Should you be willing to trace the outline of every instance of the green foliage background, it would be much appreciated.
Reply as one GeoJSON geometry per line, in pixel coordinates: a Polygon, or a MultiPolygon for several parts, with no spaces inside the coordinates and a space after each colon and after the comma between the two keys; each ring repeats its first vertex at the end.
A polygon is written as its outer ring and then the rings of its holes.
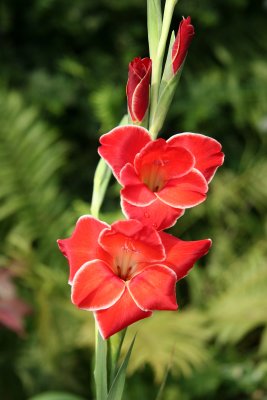
{"type": "MultiPolygon", "coordinates": [[[[146,56],[148,52],[146,33],[146,2],[142,0],[24,0],[3,0],[0,4],[0,232],[0,266],[20,271],[16,282],[20,295],[33,309],[25,321],[26,336],[20,337],[4,328],[0,328],[0,398],[4,400],[23,400],[46,391],[63,391],[93,399],[92,384],[92,349],[94,334],[92,315],[78,310],[70,304],[66,262],[56,248],[56,238],[68,236],[80,214],[89,213],[93,177],[98,158],[96,150],[99,136],[115,126],[126,111],[125,91],[128,63],[135,56],[146,56]]],[[[182,15],[191,15],[196,31],[174,102],[162,133],[166,137],[181,131],[194,131],[213,136],[222,142],[226,156],[225,163],[212,183],[208,199],[205,203],[187,212],[171,232],[186,240],[212,237],[214,245],[211,251],[177,287],[180,309],[179,313],[158,313],[153,318],[135,325],[130,332],[139,331],[132,358],[125,400],[153,399],[168,364],[171,370],[163,400],[209,400],[267,399],[267,262],[266,230],[267,186],[267,31],[266,27],[267,5],[264,0],[183,0],[177,6],[173,26],[176,31],[182,15]]],[[[119,218],[119,188],[113,180],[108,190],[102,217],[109,222],[119,218]]]]}

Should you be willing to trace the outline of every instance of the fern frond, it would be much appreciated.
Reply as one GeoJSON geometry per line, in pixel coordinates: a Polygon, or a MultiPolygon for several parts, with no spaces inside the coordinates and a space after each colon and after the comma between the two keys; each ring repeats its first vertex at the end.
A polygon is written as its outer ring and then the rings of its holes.
{"type": "MultiPolygon", "coordinates": [[[[60,222],[63,214],[67,208],[67,201],[63,194],[59,192],[59,176],[58,171],[63,168],[67,149],[66,145],[58,140],[58,134],[49,128],[45,123],[41,121],[37,111],[31,107],[26,107],[17,93],[0,91],[0,178],[1,182],[0,193],[0,222],[8,221],[8,225],[19,232],[23,236],[27,236],[31,241],[38,240],[40,252],[48,253],[54,245],[56,239],[64,230],[64,225],[60,222]]],[[[5,235],[9,232],[4,231],[5,235]]]]}
{"type": "MultiPolygon", "coordinates": [[[[133,335],[137,332],[137,338],[134,351],[129,365],[129,372],[131,373],[142,368],[145,364],[149,364],[154,371],[156,380],[161,380],[171,359],[171,370],[173,374],[188,376],[196,369],[206,364],[210,359],[207,343],[210,333],[205,323],[206,321],[204,314],[196,310],[184,310],[176,313],[172,312],[164,312],[154,313],[152,317],[134,324],[128,328],[127,335],[125,342],[125,349],[127,349],[133,335]]],[[[89,317],[87,313],[81,313],[84,322],[77,338],[77,344],[82,345],[94,345],[94,323],[93,318],[89,317]]]]}
{"type": "Polygon", "coordinates": [[[227,268],[226,278],[228,283],[226,290],[214,299],[209,311],[212,329],[220,343],[236,343],[246,336],[249,332],[258,327],[267,325],[267,313],[266,315],[267,303],[266,291],[267,285],[267,279],[266,258],[267,254],[264,242],[258,244],[254,248],[250,249],[238,260],[227,268]]]}
{"type": "Polygon", "coordinates": [[[98,120],[101,124],[100,132],[107,132],[119,123],[117,122],[120,121],[121,117],[126,111],[122,108],[123,92],[120,88],[109,85],[105,85],[100,87],[94,92],[90,95],[90,102],[94,110],[94,112],[98,120]]]}

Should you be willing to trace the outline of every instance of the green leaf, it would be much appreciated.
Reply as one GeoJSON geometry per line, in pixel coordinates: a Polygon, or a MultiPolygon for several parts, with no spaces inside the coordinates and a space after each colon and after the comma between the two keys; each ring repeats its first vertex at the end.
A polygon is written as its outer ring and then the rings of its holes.
{"type": "Polygon", "coordinates": [[[99,211],[101,207],[111,175],[111,170],[104,160],[104,159],[101,158],[97,166],[94,178],[94,188],[92,197],[91,210],[91,214],[96,217],[98,217],[99,211]]]}
{"type": "Polygon", "coordinates": [[[117,372],[117,368],[121,352],[122,347],[125,337],[127,331],[127,327],[122,331],[120,331],[117,335],[113,335],[110,339],[110,345],[112,361],[110,376],[110,382],[113,382],[115,375],[117,372]]]}
{"type": "Polygon", "coordinates": [[[161,384],[155,400],[163,400],[163,394],[167,381],[168,376],[170,371],[171,366],[170,364],[167,368],[165,373],[161,384]]]}
{"type": "Polygon", "coordinates": [[[150,56],[150,57],[153,61],[156,58],[157,50],[162,28],[162,17],[161,4],[161,0],[147,0],[147,16],[148,36],[150,56]]]}
{"type": "Polygon", "coordinates": [[[64,392],[46,392],[41,394],[40,394],[30,398],[30,399],[27,400],[85,400],[85,399],[79,396],[71,394],[64,392]]]}
{"type": "Polygon", "coordinates": [[[135,335],[133,339],[126,355],[122,363],[114,380],[111,386],[111,388],[108,394],[107,399],[108,400],[121,400],[122,398],[125,381],[126,374],[126,370],[128,365],[132,350],[135,341],[136,335],[135,335]]]}

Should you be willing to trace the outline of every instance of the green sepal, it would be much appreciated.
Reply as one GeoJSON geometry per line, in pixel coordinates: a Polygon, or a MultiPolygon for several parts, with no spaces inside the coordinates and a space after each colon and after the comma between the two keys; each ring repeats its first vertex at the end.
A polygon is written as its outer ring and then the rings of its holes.
{"type": "Polygon", "coordinates": [[[160,95],[163,90],[163,85],[167,83],[173,76],[174,75],[172,67],[172,50],[175,39],[175,34],[173,30],[170,39],[168,51],[163,74],[159,92],[160,95]]]}
{"type": "Polygon", "coordinates": [[[122,118],[119,124],[119,126],[129,125],[128,124],[128,117],[126,113],[122,118]]]}
{"type": "Polygon", "coordinates": [[[178,72],[168,81],[161,81],[161,91],[157,105],[151,125],[149,130],[152,137],[156,137],[158,133],[162,127],[174,96],[176,88],[180,78],[182,70],[182,65],[178,72]]]}
{"type": "Polygon", "coordinates": [[[122,125],[132,125],[139,126],[143,127],[147,129],[148,127],[148,112],[149,106],[144,117],[141,121],[134,122],[131,117],[129,112],[128,117],[128,124],[127,122],[124,124],[122,125]]]}
{"type": "Polygon", "coordinates": [[[136,334],[133,339],[126,355],[118,371],[112,384],[109,392],[107,398],[107,400],[120,400],[122,399],[125,382],[126,375],[126,371],[130,358],[133,347],[136,338],[136,334]]]}
{"type": "Polygon", "coordinates": [[[147,0],[147,19],[148,37],[149,45],[150,59],[155,60],[157,53],[158,45],[160,38],[162,27],[162,17],[161,4],[161,0],[147,0]]]}

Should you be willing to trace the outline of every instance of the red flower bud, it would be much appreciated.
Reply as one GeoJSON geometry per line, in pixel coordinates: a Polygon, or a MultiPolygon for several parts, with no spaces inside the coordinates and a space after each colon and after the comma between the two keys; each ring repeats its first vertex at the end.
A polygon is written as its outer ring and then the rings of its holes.
{"type": "Polygon", "coordinates": [[[194,27],[191,23],[191,18],[190,16],[186,18],[185,18],[181,21],[175,41],[172,50],[172,63],[173,71],[174,75],[178,71],[185,59],[189,46],[194,35],[194,27]]]}
{"type": "Polygon", "coordinates": [[[151,59],[147,58],[142,59],[139,57],[133,60],[129,65],[128,80],[126,90],[127,97],[128,103],[128,107],[131,118],[133,122],[141,122],[144,118],[148,108],[149,102],[149,89],[150,79],[151,75],[152,63],[151,59]]]}

